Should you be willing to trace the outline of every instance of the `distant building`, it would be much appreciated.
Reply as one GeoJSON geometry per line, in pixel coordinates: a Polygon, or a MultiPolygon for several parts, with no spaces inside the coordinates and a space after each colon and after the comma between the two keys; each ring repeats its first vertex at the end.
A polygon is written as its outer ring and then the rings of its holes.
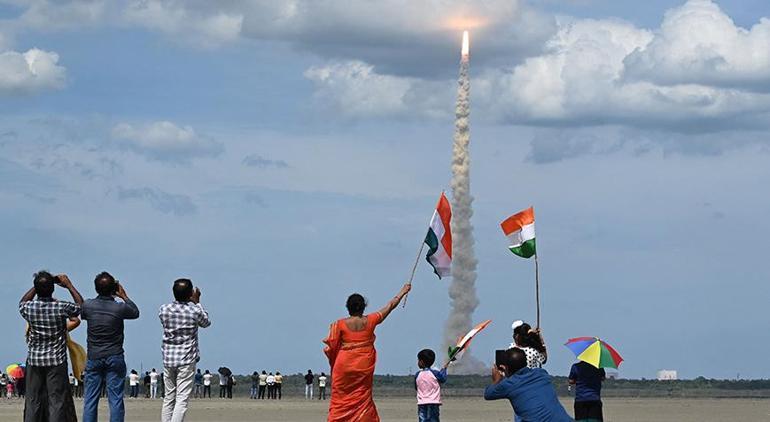
{"type": "Polygon", "coordinates": [[[613,371],[609,370],[611,371],[606,371],[606,378],[614,380],[619,379],[619,374],[617,371],[613,371]]]}
{"type": "Polygon", "coordinates": [[[660,370],[657,374],[657,380],[660,381],[666,381],[677,380],[678,378],[677,371],[675,370],[660,370]]]}

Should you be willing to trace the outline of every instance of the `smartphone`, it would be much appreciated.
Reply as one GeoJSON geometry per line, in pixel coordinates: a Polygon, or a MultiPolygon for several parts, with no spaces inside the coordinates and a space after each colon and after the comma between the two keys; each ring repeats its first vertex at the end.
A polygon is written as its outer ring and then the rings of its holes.
{"type": "Polygon", "coordinates": [[[505,364],[506,358],[506,350],[502,349],[503,350],[496,350],[495,353],[495,365],[497,366],[505,364]]]}

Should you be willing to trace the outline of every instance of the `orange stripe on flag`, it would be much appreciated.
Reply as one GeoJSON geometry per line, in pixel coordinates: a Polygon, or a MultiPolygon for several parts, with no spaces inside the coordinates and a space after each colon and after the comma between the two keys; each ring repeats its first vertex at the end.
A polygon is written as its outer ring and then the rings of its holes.
{"type": "Polygon", "coordinates": [[[452,256],[452,242],[450,222],[451,220],[451,209],[450,204],[443,191],[437,205],[437,210],[444,228],[444,236],[439,241],[443,246],[447,254],[451,258],[452,256]]]}
{"type": "Polygon", "coordinates": [[[503,230],[506,236],[516,231],[520,230],[524,226],[534,223],[535,219],[533,206],[510,217],[501,223],[502,230],[503,230]]]}

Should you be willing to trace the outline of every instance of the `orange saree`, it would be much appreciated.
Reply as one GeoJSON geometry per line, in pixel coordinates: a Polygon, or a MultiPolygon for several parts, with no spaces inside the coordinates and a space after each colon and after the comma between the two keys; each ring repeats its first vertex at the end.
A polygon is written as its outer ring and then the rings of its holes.
{"type": "Polygon", "coordinates": [[[344,320],[339,320],[331,325],[329,335],[324,341],[327,345],[324,351],[329,359],[330,366],[332,370],[332,391],[329,409],[328,422],[376,422],[380,421],[372,395],[373,380],[376,361],[376,351],[374,347],[375,336],[374,329],[382,320],[381,314],[377,312],[367,316],[367,325],[362,331],[353,331],[348,328],[344,320]]]}

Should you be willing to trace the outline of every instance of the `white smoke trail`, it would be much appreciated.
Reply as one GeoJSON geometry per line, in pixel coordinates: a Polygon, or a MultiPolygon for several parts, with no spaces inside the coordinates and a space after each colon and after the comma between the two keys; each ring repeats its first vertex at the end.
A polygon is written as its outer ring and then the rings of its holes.
{"type": "MultiPolygon", "coordinates": [[[[451,309],[445,328],[445,350],[468,332],[472,327],[472,315],[479,303],[475,288],[477,262],[474,252],[473,227],[470,221],[473,213],[472,204],[473,198],[470,192],[470,163],[469,150],[470,134],[469,125],[470,103],[469,57],[465,47],[461,59],[455,115],[455,125],[452,167],[452,216],[451,226],[453,241],[452,280],[449,290],[451,301],[451,309]]],[[[467,352],[454,368],[454,373],[480,373],[485,371],[486,366],[467,352]]]]}

